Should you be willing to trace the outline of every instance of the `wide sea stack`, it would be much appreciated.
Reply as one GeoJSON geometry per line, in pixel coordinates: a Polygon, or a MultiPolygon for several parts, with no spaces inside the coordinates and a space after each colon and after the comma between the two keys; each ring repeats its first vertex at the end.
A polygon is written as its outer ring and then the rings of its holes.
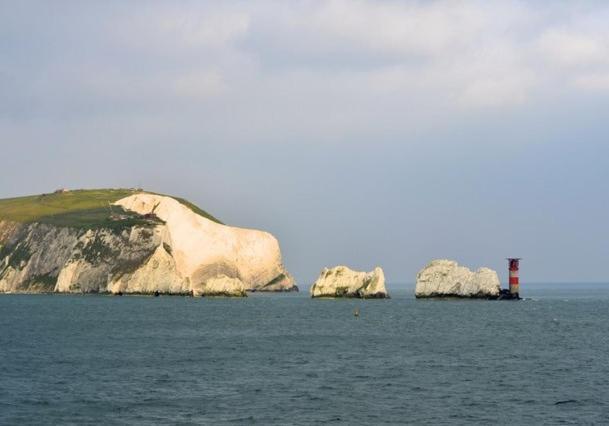
{"type": "Polygon", "coordinates": [[[18,293],[57,292],[65,293],[176,294],[243,296],[249,291],[288,291],[297,290],[292,277],[284,268],[278,241],[268,232],[226,226],[204,211],[182,199],[134,190],[80,190],[28,197],[0,200],[0,292],[18,293]]]}
{"type": "Polygon", "coordinates": [[[496,272],[488,268],[481,268],[474,272],[452,260],[434,260],[418,273],[417,277],[415,294],[417,298],[437,298],[447,297],[470,298],[496,299],[500,296],[501,290],[500,282],[496,272]]]}
{"type": "Polygon", "coordinates": [[[340,297],[363,298],[387,298],[388,296],[385,286],[385,279],[383,270],[379,267],[370,272],[360,272],[352,270],[345,266],[339,266],[332,268],[324,268],[316,282],[311,287],[310,292],[312,297],[340,297]]]}

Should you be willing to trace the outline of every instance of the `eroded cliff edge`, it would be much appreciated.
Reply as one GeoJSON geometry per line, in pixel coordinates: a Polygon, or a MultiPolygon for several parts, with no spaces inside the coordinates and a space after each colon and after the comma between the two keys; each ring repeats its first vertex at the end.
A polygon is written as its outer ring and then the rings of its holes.
{"type": "MultiPolygon", "coordinates": [[[[151,293],[244,296],[246,291],[288,291],[297,290],[293,279],[284,267],[278,242],[270,233],[226,226],[181,200],[166,196],[139,192],[119,199],[105,209],[81,210],[47,216],[42,220],[17,221],[0,210],[0,256],[0,292],[30,292],[105,293],[151,293]]],[[[6,204],[5,212],[9,212],[10,204],[6,204]]]]}

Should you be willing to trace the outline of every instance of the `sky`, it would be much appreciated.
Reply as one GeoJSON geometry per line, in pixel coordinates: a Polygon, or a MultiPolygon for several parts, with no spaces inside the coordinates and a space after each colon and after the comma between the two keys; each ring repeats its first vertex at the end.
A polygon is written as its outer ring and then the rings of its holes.
{"type": "Polygon", "coordinates": [[[323,267],[344,264],[363,271],[381,265],[390,283],[413,283],[419,270],[434,258],[451,258],[471,268],[490,266],[507,282],[507,256],[522,257],[521,280],[523,290],[527,282],[609,282],[609,3],[602,1],[385,1],[381,0],[275,1],[0,1],[0,198],[47,192],[60,188],[136,187],[186,197],[228,224],[268,230],[279,239],[285,264],[304,289],[313,282],[323,267]]]}

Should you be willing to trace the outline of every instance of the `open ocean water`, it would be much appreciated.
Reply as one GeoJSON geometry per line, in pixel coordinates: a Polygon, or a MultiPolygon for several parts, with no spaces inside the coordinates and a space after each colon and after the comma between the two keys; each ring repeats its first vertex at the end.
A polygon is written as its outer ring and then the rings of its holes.
{"type": "Polygon", "coordinates": [[[391,290],[391,300],[311,300],[307,294],[256,294],[246,299],[213,299],[177,297],[22,295],[0,295],[0,424],[258,424],[262,425],[315,424],[515,424],[609,424],[609,286],[563,286],[524,290],[527,301],[447,301],[415,300],[411,290],[391,290]],[[353,317],[354,308],[360,308],[360,318],[353,317]]]}

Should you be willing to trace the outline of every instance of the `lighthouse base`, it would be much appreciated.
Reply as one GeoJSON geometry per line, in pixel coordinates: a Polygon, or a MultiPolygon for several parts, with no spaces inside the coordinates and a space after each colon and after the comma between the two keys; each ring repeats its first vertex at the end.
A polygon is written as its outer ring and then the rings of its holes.
{"type": "Polygon", "coordinates": [[[502,289],[499,296],[498,296],[497,300],[521,300],[520,296],[519,298],[519,293],[511,293],[510,290],[506,289],[502,289]]]}

